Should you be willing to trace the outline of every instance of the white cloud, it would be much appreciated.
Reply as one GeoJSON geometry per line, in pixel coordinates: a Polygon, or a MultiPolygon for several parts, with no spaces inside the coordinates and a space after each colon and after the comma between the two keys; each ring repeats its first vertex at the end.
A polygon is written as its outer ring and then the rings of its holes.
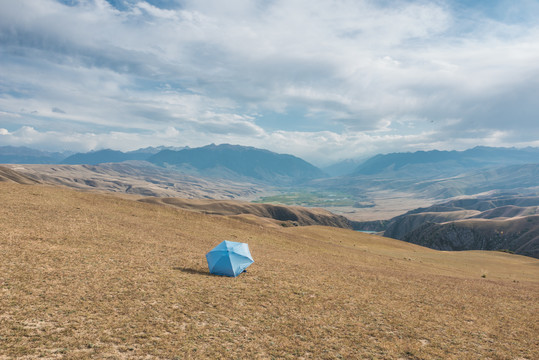
{"type": "MultiPolygon", "coordinates": [[[[539,137],[536,100],[539,96],[539,23],[533,2],[521,3],[531,11],[519,10],[519,16],[489,17],[479,7],[458,9],[452,2],[396,1],[383,2],[351,0],[327,1],[288,0],[262,1],[185,0],[180,7],[161,8],[144,1],[129,1],[119,10],[102,0],[87,0],[68,7],[54,0],[20,0],[0,3],[0,116],[3,128],[21,144],[28,140],[12,135],[28,126],[38,132],[25,135],[37,144],[89,148],[107,146],[129,148],[139,141],[148,145],[190,145],[207,142],[234,142],[309,155],[327,159],[351,157],[367,152],[471,144],[531,144],[539,137]],[[284,124],[280,131],[265,127],[264,117],[278,113],[284,124]]],[[[497,2],[499,15],[508,2],[497,2]]]]}

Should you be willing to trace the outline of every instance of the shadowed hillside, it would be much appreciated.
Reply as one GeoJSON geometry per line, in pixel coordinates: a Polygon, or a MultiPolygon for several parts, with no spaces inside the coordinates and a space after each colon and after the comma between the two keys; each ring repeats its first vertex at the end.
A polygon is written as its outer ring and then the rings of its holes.
{"type": "Polygon", "coordinates": [[[468,250],[472,249],[485,250],[507,250],[519,254],[539,258],[539,215],[498,220],[472,219],[441,223],[441,224],[426,222],[406,234],[402,240],[440,250],[468,250]]]}
{"type": "Polygon", "coordinates": [[[322,209],[298,207],[299,206],[284,206],[268,204],[258,204],[238,201],[208,200],[169,198],[144,198],[139,201],[150,203],[171,205],[177,207],[209,214],[218,215],[241,215],[248,214],[279,221],[284,226],[297,226],[320,225],[352,229],[352,224],[347,218],[333,214],[328,211],[322,209]]]}
{"type": "Polygon", "coordinates": [[[0,310],[0,355],[7,358],[250,358],[287,358],[474,359],[481,358],[534,359],[539,357],[536,339],[538,322],[539,267],[536,259],[498,252],[441,252],[396,240],[363,234],[349,230],[317,226],[285,228],[255,217],[248,222],[230,216],[217,216],[125,199],[109,194],[99,194],[39,185],[26,185],[4,182],[0,184],[0,310]],[[204,254],[224,239],[248,242],[255,261],[248,271],[235,279],[209,275],[204,254]]]}
{"type": "Polygon", "coordinates": [[[539,257],[539,196],[523,196],[501,193],[454,200],[424,208],[419,208],[382,223],[354,223],[355,228],[362,229],[373,228],[377,231],[384,231],[384,236],[402,240],[441,250],[507,250],[527,256],[539,257]]]}
{"type": "Polygon", "coordinates": [[[305,161],[292,155],[274,153],[267,150],[228,144],[216,145],[212,144],[204,147],[175,151],[165,150],[149,158],[148,161],[160,166],[174,166],[186,171],[206,176],[224,178],[234,178],[243,177],[252,178],[267,183],[282,185],[292,183],[299,183],[325,176],[321,170],[305,161]]]}
{"type": "Polygon", "coordinates": [[[0,166],[0,182],[13,182],[21,184],[35,184],[40,182],[36,180],[26,176],[8,167],[0,166]]]}

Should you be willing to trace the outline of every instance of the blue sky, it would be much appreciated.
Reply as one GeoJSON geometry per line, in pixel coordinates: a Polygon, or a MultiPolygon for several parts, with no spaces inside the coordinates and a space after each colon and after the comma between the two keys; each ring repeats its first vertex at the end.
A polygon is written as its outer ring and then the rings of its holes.
{"type": "Polygon", "coordinates": [[[344,158],[364,157],[378,153],[436,149],[466,149],[477,145],[498,146],[539,146],[539,1],[455,1],[272,0],[258,1],[236,0],[109,0],[0,0],[0,145],[30,146],[37,149],[84,151],[106,148],[130,150],[148,146],[199,146],[217,142],[249,145],[295,155],[322,166],[344,158]]]}

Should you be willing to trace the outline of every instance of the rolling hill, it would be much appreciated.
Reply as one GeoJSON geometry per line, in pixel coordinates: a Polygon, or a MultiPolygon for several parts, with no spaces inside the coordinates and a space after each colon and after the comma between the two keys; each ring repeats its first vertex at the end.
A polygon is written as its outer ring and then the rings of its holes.
{"type": "Polygon", "coordinates": [[[3,181],[0,185],[0,254],[0,347],[3,358],[315,358],[467,359],[486,358],[535,359],[539,356],[536,340],[538,322],[539,264],[537,259],[498,252],[441,252],[400,241],[343,229],[316,226],[284,227],[257,217],[217,216],[162,205],[135,201],[112,194],[100,194],[42,185],[23,185],[3,181]],[[223,239],[248,242],[255,261],[247,272],[234,279],[209,275],[204,254],[223,239]]]}
{"type": "Polygon", "coordinates": [[[227,201],[222,199],[250,198],[262,190],[254,185],[221,181],[215,183],[167,171],[166,169],[143,166],[141,170],[135,163],[112,163],[97,165],[55,165],[51,167],[44,165],[9,165],[5,167],[0,166],[0,181],[24,184],[36,184],[59,185],[87,191],[109,192],[132,195],[143,196],[140,201],[150,203],[167,205],[207,214],[222,215],[250,215],[275,220],[282,226],[296,226],[319,225],[347,228],[352,228],[352,223],[346,218],[322,209],[264,204],[257,204],[244,201],[227,201]]]}
{"type": "Polygon", "coordinates": [[[525,196],[513,194],[494,194],[458,199],[438,204],[425,208],[418,208],[384,222],[374,223],[370,222],[362,223],[354,223],[354,228],[361,229],[383,231],[384,236],[402,240],[440,250],[506,250],[520,254],[539,258],[539,196],[525,196]]]}
{"type": "Polygon", "coordinates": [[[529,215],[531,216],[500,219],[470,219],[439,223],[426,222],[406,234],[402,240],[412,243],[440,250],[450,250],[454,251],[475,249],[484,250],[502,250],[533,257],[539,258],[539,215],[529,215]]]}
{"type": "Polygon", "coordinates": [[[8,167],[0,166],[0,182],[13,182],[21,184],[36,184],[40,182],[30,177],[24,175],[8,167]]]}
{"type": "Polygon", "coordinates": [[[285,206],[269,204],[260,204],[241,201],[211,200],[168,198],[144,198],[139,201],[156,204],[163,204],[206,214],[219,215],[253,215],[258,217],[276,220],[283,226],[299,226],[320,225],[351,229],[353,224],[346,218],[322,209],[301,207],[297,206],[285,206]]]}
{"type": "Polygon", "coordinates": [[[35,182],[53,185],[61,185],[82,190],[103,191],[147,196],[168,197],[227,199],[235,198],[244,199],[252,198],[263,191],[262,187],[251,183],[219,179],[215,180],[198,178],[156,166],[146,162],[126,162],[122,163],[107,163],[96,165],[7,165],[3,166],[13,174],[30,179],[35,182]]]}

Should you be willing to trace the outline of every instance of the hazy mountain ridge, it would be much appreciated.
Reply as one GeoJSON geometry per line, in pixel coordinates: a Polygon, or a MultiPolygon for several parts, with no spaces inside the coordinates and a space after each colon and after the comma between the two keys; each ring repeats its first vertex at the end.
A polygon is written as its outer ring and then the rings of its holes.
{"type": "Polygon", "coordinates": [[[278,184],[299,183],[326,176],[323,171],[302,159],[288,154],[279,154],[266,150],[243,146],[226,144],[218,145],[212,144],[204,147],[174,151],[166,150],[152,156],[147,160],[159,166],[174,166],[180,169],[194,170],[200,174],[227,178],[231,177],[243,176],[265,182],[278,184]]]}
{"type": "Polygon", "coordinates": [[[357,167],[368,159],[362,158],[358,158],[356,159],[346,159],[330,165],[323,167],[322,170],[326,173],[333,177],[337,177],[347,175],[351,173],[353,169],[357,168],[357,167]]]}
{"type": "Polygon", "coordinates": [[[118,151],[116,150],[106,149],[84,153],[80,153],[74,154],[66,158],[61,162],[62,164],[83,165],[85,164],[90,165],[94,165],[106,163],[117,163],[136,160],[143,161],[162,151],[169,150],[171,151],[185,149],[185,148],[158,146],[160,147],[149,147],[127,152],[118,151]]]}
{"type": "Polygon", "coordinates": [[[64,159],[72,154],[71,152],[53,152],[43,151],[21,146],[22,147],[8,146],[0,146],[0,164],[39,164],[54,164],[59,163],[64,159]]]}
{"type": "Polygon", "coordinates": [[[84,164],[89,165],[95,165],[105,163],[118,163],[133,160],[145,160],[153,154],[149,153],[126,153],[119,151],[107,149],[97,151],[85,153],[80,153],[72,155],[62,161],[62,164],[80,165],[84,164]]]}
{"type": "Polygon", "coordinates": [[[525,148],[521,149],[509,148],[477,147],[463,151],[441,151],[437,150],[403,153],[379,154],[367,160],[357,167],[350,175],[384,175],[397,174],[401,177],[428,178],[435,176],[457,174],[475,169],[491,167],[499,167],[503,165],[513,165],[539,162],[539,148],[525,148]]]}
{"type": "MultiPolygon", "coordinates": [[[[350,173],[350,175],[337,177],[327,182],[322,181],[322,186],[378,188],[392,188],[405,189],[423,194],[430,197],[443,198],[466,194],[472,194],[484,191],[478,186],[474,186],[469,182],[488,183],[483,189],[489,190],[489,180],[502,174],[488,174],[489,170],[496,172],[504,166],[519,166],[525,164],[537,164],[539,160],[539,148],[526,148],[522,149],[477,147],[463,151],[421,151],[410,153],[379,154],[368,159],[357,166],[358,160],[345,160],[325,168],[334,176],[350,173]]],[[[48,153],[26,148],[0,147],[0,159],[5,163],[39,163],[92,164],[145,160],[160,166],[169,165],[194,176],[235,179],[239,177],[250,178],[277,184],[300,183],[324,178],[328,175],[320,169],[301,159],[291,155],[277,154],[267,150],[228,144],[212,145],[196,148],[150,147],[127,152],[108,149],[75,154],[61,158],[63,153],[48,153]]],[[[539,174],[536,168],[532,167],[519,177],[532,179],[539,174]]],[[[514,176],[515,170],[507,167],[506,177],[514,176]]],[[[504,188],[505,184],[494,184],[495,188],[504,188]]],[[[523,167],[519,171],[525,171],[523,167]]]]}
{"type": "MultiPolygon", "coordinates": [[[[192,176],[245,181],[258,181],[270,184],[285,185],[302,183],[317,178],[327,176],[323,171],[302,159],[288,154],[279,154],[266,150],[250,147],[225,144],[217,145],[213,144],[198,148],[152,147],[126,152],[108,149],[70,155],[62,159],[59,155],[49,162],[73,165],[95,165],[109,163],[121,163],[131,161],[146,161],[161,167],[172,167],[176,170],[192,176]]],[[[16,156],[17,148],[0,149],[0,156],[4,163],[23,163],[30,164],[37,163],[41,164],[52,158],[45,153],[32,150],[36,155],[32,157],[20,155],[16,156]]],[[[32,149],[20,148],[22,154],[32,149]]]]}

